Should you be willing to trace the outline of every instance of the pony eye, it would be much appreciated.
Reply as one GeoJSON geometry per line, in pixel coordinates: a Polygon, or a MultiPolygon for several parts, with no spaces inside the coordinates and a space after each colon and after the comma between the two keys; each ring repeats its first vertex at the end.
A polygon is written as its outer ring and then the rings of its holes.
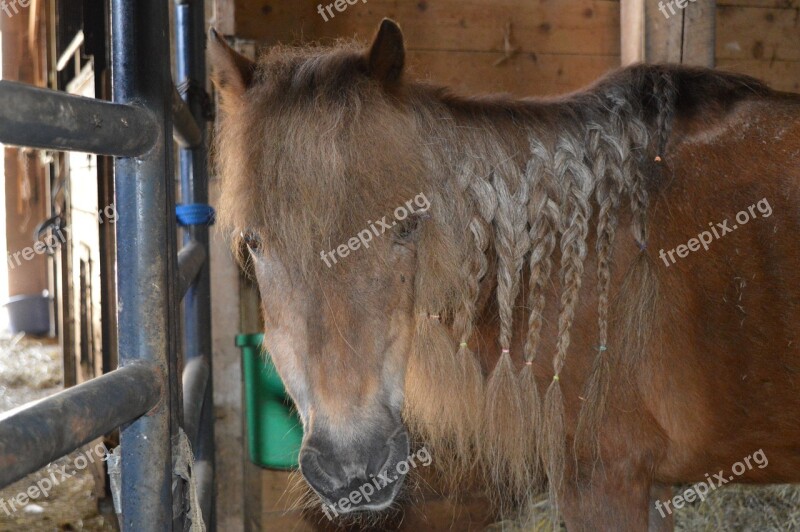
{"type": "Polygon", "coordinates": [[[400,244],[412,242],[417,240],[420,232],[423,220],[427,219],[429,216],[425,213],[420,214],[413,214],[404,220],[398,222],[393,231],[393,238],[395,242],[400,244]]]}
{"type": "Polygon", "coordinates": [[[408,224],[402,224],[397,227],[394,235],[396,240],[401,241],[409,241],[414,231],[414,228],[408,224]]]}
{"type": "Polygon", "coordinates": [[[251,250],[256,251],[261,247],[261,241],[258,235],[252,231],[242,231],[240,235],[241,242],[251,250]]]}

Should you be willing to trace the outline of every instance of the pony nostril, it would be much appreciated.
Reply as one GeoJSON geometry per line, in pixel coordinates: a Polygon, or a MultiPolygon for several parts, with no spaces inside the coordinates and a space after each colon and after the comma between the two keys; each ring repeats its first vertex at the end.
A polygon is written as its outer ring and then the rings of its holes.
{"type": "Polygon", "coordinates": [[[346,483],[347,475],[343,467],[339,463],[338,461],[329,459],[318,455],[317,458],[317,462],[320,470],[330,477],[338,485],[346,483]]]}
{"type": "Polygon", "coordinates": [[[382,451],[371,456],[366,467],[366,475],[376,475],[381,472],[386,465],[392,451],[392,443],[390,439],[387,445],[383,446],[382,451]]]}
{"type": "Polygon", "coordinates": [[[409,451],[409,444],[408,435],[404,428],[394,433],[381,448],[380,452],[372,455],[368,462],[366,470],[367,476],[376,476],[380,473],[391,472],[399,462],[405,460],[409,451]]]}
{"type": "Polygon", "coordinates": [[[301,451],[300,457],[301,467],[305,476],[306,472],[302,465],[304,458],[307,463],[306,467],[320,475],[326,476],[333,485],[337,488],[346,482],[347,475],[344,469],[338,460],[332,459],[333,454],[327,447],[325,441],[316,440],[305,444],[301,451]]]}
{"type": "Polygon", "coordinates": [[[302,474],[314,490],[319,494],[325,496],[338,490],[341,486],[340,476],[333,475],[322,465],[328,465],[330,468],[330,462],[325,461],[320,459],[319,453],[316,452],[303,450],[300,455],[299,463],[302,474]]]}

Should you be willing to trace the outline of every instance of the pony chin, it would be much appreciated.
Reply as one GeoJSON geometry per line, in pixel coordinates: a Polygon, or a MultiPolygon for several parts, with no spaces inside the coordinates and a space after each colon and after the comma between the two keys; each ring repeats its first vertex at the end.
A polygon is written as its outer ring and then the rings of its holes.
{"type": "Polygon", "coordinates": [[[301,510],[308,521],[322,525],[322,529],[328,530],[332,521],[336,530],[395,530],[404,519],[406,508],[421,503],[420,478],[421,471],[417,469],[411,469],[405,478],[403,485],[390,505],[382,510],[374,511],[359,511],[344,513],[338,511],[335,515],[326,504],[313,490],[306,482],[299,471],[291,474],[287,492],[296,500],[289,510],[301,510]]]}

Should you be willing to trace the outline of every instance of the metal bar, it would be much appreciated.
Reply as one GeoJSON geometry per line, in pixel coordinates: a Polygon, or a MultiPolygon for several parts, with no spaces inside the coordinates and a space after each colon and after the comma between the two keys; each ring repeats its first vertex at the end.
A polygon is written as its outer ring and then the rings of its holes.
{"type": "MultiPolygon", "coordinates": [[[[185,98],[201,131],[203,141],[192,149],[179,150],[182,202],[188,204],[205,204],[209,203],[206,138],[206,81],[204,0],[176,0],[175,12],[176,78],[181,85],[186,87],[185,98]]],[[[183,301],[183,339],[185,359],[203,358],[207,363],[209,375],[213,375],[211,331],[210,270],[209,261],[206,261],[193,285],[189,288],[183,301]]],[[[196,462],[206,464],[203,474],[207,477],[201,495],[203,515],[208,531],[216,530],[216,514],[213,507],[215,483],[214,478],[215,464],[213,397],[213,378],[208,377],[201,409],[197,438],[193,442],[196,462]]],[[[197,225],[184,232],[184,242],[196,241],[206,250],[210,250],[208,225],[197,225]]]]}
{"type": "MultiPolygon", "coordinates": [[[[114,100],[121,103],[139,102],[155,116],[161,139],[146,156],[139,158],[119,158],[115,160],[116,204],[119,214],[117,222],[118,342],[121,367],[139,361],[147,361],[156,365],[164,376],[164,399],[150,415],[139,419],[121,430],[122,464],[122,514],[120,521],[123,532],[144,532],[182,529],[173,521],[172,462],[171,438],[176,434],[181,415],[180,384],[175,367],[177,330],[173,305],[177,265],[173,181],[171,96],[173,87],[169,69],[169,40],[168,5],[162,0],[111,0],[112,80],[114,100]]],[[[175,498],[178,509],[182,503],[181,498],[175,498]]]]}
{"type": "Polygon", "coordinates": [[[67,94],[63,92],[40,88],[12,81],[0,81],[0,143],[37,148],[77,151],[120,156],[136,156],[144,154],[153,147],[158,138],[158,127],[153,115],[146,110],[132,105],[124,105],[67,94]]]}
{"type": "Polygon", "coordinates": [[[172,103],[172,109],[174,126],[173,137],[178,144],[183,148],[192,148],[201,144],[203,140],[202,134],[187,104],[183,100],[177,90],[173,86],[172,103]]]}
{"type": "Polygon", "coordinates": [[[38,470],[52,461],[71,452],[86,443],[146,413],[157,404],[161,395],[159,370],[152,364],[139,363],[127,366],[40,400],[0,415],[0,488],[38,470]]]}
{"type": "Polygon", "coordinates": [[[199,273],[203,267],[207,257],[205,248],[196,242],[191,241],[182,248],[178,254],[178,294],[182,297],[184,296],[197,278],[199,273]]]}
{"type": "Polygon", "coordinates": [[[194,478],[197,485],[198,498],[200,502],[201,510],[205,521],[205,516],[213,515],[212,507],[214,500],[214,463],[204,460],[195,462],[194,469],[194,478]]]}
{"type": "Polygon", "coordinates": [[[209,377],[209,368],[207,363],[204,358],[197,357],[191,360],[187,363],[183,373],[184,407],[184,429],[194,449],[196,445],[199,425],[205,398],[205,393],[209,377]]]}

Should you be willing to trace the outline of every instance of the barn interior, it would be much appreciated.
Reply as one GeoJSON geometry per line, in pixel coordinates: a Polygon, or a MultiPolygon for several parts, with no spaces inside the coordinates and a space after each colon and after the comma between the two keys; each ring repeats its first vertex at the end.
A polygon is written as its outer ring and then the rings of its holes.
{"type": "MultiPolygon", "coordinates": [[[[367,44],[384,16],[402,25],[407,47],[408,76],[447,86],[463,96],[502,92],[518,96],[553,96],[581,89],[615,68],[639,62],[668,62],[710,67],[751,75],[782,91],[800,92],[800,0],[468,0],[323,0],[168,0],[172,25],[188,3],[240,53],[254,58],[260,49],[278,44],[328,43],[354,38],[367,44]]],[[[113,157],[80,152],[5,146],[0,152],[0,247],[7,258],[0,265],[0,414],[113,371],[119,365],[117,293],[115,255],[119,239],[113,157]]],[[[246,363],[246,336],[262,332],[257,287],[232,257],[229,236],[211,229],[209,246],[211,350],[213,360],[214,500],[207,527],[225,531],[310,531],[339,529],[317,509],[304,508],[296,464],[253,459],[262,440],[255,437],[259,399],[253,393],[246,363]]],[[[97,99],[112,100],[110,32],[111,2],[104,0],[13,0],[0,2],[1,78],[97,99]]],[[[106,463],[100,461],[76,475],[50,495],[10,512],[0,504],[0,530],[119,530],[106,463]]],[[[690,505],[675,518],[679,530],[800,530],[800,489],[789,486],[735,487],[720,490],[702,504],[690,505]]],[[[377,528],[404,530],[514,530],[515,525],[492,511],[479,489],[468,489],[454,499],[424,475],[398,518],[377,528]]],[[[182,96],[194,90],[209,94],[205,107],[207,134],[212,134],[216,94],[207,78],[202,86],[182,83],[173,64],[173,78],[182,96]]],[[[0,490],[0,502],[10,500],[47,472],[43,470],[0,490]]],[[[545,493],[531,504],[541,510],[541,518],[524,529],[551,528],[545,493]]],[[[97,440],[110,449],[119,444],[116,430],[97,440]]],[[[211,173],[208,204],[215,205],[219,182],[211,173]]],[[[287,403],[286,423],[297,425],[287,403]]]]}

